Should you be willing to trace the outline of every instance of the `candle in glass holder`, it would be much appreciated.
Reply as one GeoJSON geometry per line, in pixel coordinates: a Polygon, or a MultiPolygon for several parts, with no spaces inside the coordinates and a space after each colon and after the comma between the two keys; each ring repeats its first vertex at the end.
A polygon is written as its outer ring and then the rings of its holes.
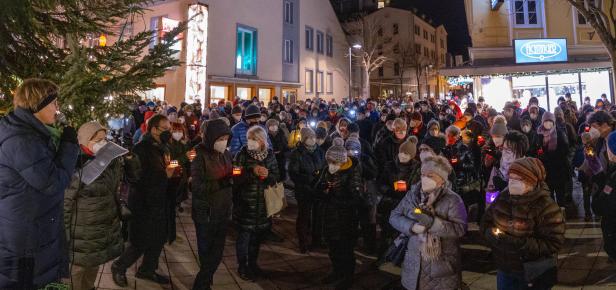
{"type": "Polygon", "coordinates": [[[498,191],[486,191],[485,197],[485,201],[488,205],[493,203],[498,196],[500,192],[498,191]]]}
{"type": "Polygon", "coordinates": [[[241,167],[236,167],[238,166],[234,167],[233,166],[233,170],[232,172],[233,176],[237,176],[241,175],[242,171],[241,167]]]}
{"type": "Polygon", "coordinates": [[[171,160],[169,166],[171,168],[175,168],[179,167],[179,164],[177,160],[171,160]]]}
{"type": "Polygon", "coordinates": [[[493,231],[494,235],[498,236],[499,235],[503,233],[499,228],[494,228],[493,231]]]}
{"type": "Polygon", "coordinates": [[[395,182],[394,183],[394,190],[399,192],[403,192],[407,191],[407,185],[406,181],[402,180],[400,180],[395,182]]]}
{"type": "Polygon", "coordinates": [[[422,214],[422,210],[419,208],[415,208],[414,211],[415,214],[422,214]]]}
{"type": "Polygon", "coordinates": [[[194,149],[189,152],[189,156],[188,156],[190,161],[193,161],[196,157],[196,152],[194,149]]]}

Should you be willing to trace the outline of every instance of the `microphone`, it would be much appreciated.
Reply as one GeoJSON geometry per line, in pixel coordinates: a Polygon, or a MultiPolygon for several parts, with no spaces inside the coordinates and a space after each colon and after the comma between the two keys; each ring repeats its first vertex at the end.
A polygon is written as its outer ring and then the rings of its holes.
{"type": "Polygon", "coordinates": [[[70,126],[69,125],[69,124],[65,114],[59,111],[57,112],[56,113],[56,122],[60,125],[64,127],[70,126]]]}

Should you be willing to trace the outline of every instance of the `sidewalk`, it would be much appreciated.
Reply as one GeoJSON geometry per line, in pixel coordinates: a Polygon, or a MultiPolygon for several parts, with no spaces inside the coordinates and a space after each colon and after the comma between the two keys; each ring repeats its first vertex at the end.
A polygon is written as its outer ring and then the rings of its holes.
{"type": "MultiPolygon", "coordinates": [[[[262,246],[258,263],[269,276],[255,283],[243,281],[237,275],[237,265],[235,257],[235,232],[230,228],[222,262],[214,277],[214,289],[220,290],[235,289],[332,289],[318,283],[330,270],[330,263],[325,249],[304,255],[299,254],[295,232],[296,207],[291,199],[290,205],[274,223],[274,231],[286,239],[281,243],[267,242],[262,246]]],[[[609,264],[605,253],[602,249],[602,241],[599,221],[584,222],[581,190],[577,185],[574,189],[574,196],[581,218],[567,220],[566,243],[559,255],[559,285],[553,289],[616,289],[616,264],[609,264]]],[[[97,280],[97,289],[131,289],[146,290],[165,289],[182,290],[191,289],[194,278],[198,270],[198,263],[195,231],[190,214],[190,206],[186,204],[184,213],[178,213],[177,222],[177,240],[171,245],[167,245],[160,260],[159,273],[171,276],[172,284],[163,286],[134,278],[136,264],[128,272],[129,288],[119,288],[113,283],[110,272],[110,263],[104,266],[97,280]]],[[[477,224],[470,224],[468,236],[463,240],[463,280],[467,286],[465,289],[492,290],[496,288],[495,270],[489,256],[489,250],[477,242],[477,224]]],[[[357,256],[357,271],[354,289],[378,289],[400,278],[380,272],[371,266],[372,260],[357,256]]]]}

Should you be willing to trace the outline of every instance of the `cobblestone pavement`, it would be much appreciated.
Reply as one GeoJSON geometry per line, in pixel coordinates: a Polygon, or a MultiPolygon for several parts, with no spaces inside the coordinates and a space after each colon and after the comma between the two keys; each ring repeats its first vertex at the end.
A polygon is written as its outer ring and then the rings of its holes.
{"type": "MultiPolygon", "coordinates": [[[[223,261],[214,277],[214,289],[220,290],[235,289],[331,289],[318,283],[331,269],[325,249],[307,254],[299,254],[295,232],[296,208],[291,200],[290,205],[274,223],[274,231],[285,239],[282,243],[266,242],[261,249],[259,264],[267,273],[267,277],[255,283],[245,282],[238,277],[235,255],[235,232],[230,228],[227,239],[223,261]]],[[[559,255],[559,285],[553,289],[616,289],[616,264],[610,264],[602,246],[600,223],[596,221],[585,222],[583,218],[569,218],[567,222],[566,243],[559,255]]],[[[180,290],[191,289],[194,277],[198,271],[198,264],[195,231],[190,215],[190,206],[185,204],[186,211],[177,214],[177,240],[171,245],[167,245],[160,259],[159,273],[171,276],[172,284],[162,286],[146,281],[134,278],[136,264],[128,270],[129,288],[119,288],[112,282],[109,263],[102,268],[96,283],[98,289],[167,289],[180,290]]],[[[463,240],[463,279],[466,289],[496,289],[495,270],[491,262],[488,249],[477,242],[477,224],[469,224],[469,235],[463,240]]],[[[354,289],[383,289],[400,279],[399,277],[378,271],[373,265],[375,261],[357,254],[357,271],[354,289]]],[[[584,217],[580,187],[576,186],[574,192],[574,198],[579,210],[579,216],[584,217]]]]}

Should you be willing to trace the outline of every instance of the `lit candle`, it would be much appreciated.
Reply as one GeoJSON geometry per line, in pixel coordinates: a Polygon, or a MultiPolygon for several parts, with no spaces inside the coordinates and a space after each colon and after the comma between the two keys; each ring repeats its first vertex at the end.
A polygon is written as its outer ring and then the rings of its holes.
{"type": "Polygon", "coordinates": [[[192,161],[196,158],[196,152],[194,149],[190,151],[189,154],[189,160],[192,161]]]}
{"type": "Polygon", "coordinates": [[[237,176],[241,175],[242,171],[241,167],[234,167],[233,170],[232,174],[234,175],[232,176],[237,176]]]}
{"type": "Polygon", "coordinates": [[[175,168],[179,167],[179,164],[177,160],[171,160],[169,166],[171,168],[175,168]]]}
{"type": "Polygon", "coordinates": [[[399,192],[403,192],[407,191],[407,185],[406,181],[402,180],[400,180],[395,182],[394,183],[394,190],[399,192]]]}
{"type": "Polygon", "coordinates": [[[493,231],[494,235],[498,236],[499,235],[503,233],[499,228],[494,228],[493,231]]]}
{"type": "Polygon", "coordinates": [[[415,208],[414,211],[415,214],[422,214],[422,210],[419,208],[415,208]]]}

